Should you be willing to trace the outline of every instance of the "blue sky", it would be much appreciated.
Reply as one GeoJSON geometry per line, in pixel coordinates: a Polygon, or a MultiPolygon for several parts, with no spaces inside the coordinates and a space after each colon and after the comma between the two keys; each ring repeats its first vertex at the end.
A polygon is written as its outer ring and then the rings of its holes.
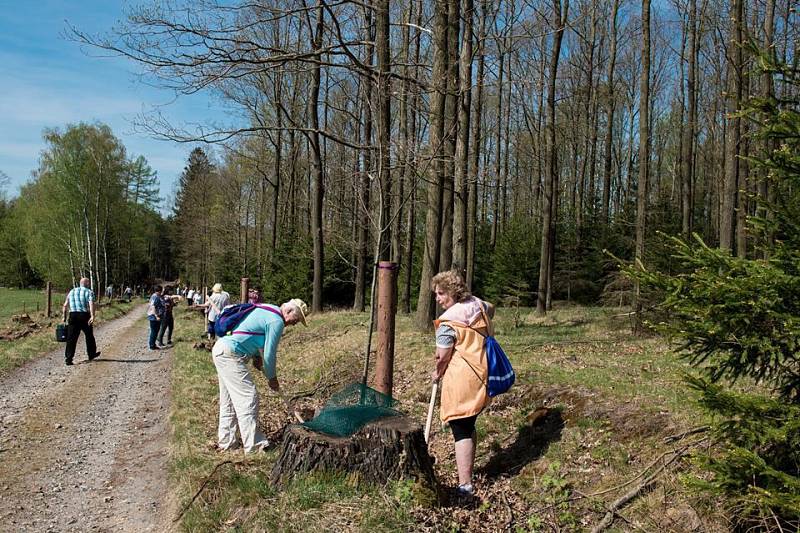
{"type": "Polygon", "coordinates": [[[121,58],[102,58],[99,51],[84,48],[64,37],[66,21],[83,31],[94,33],[109,31],[117,21],[124,19],[127,2],[95,0],[34,0],[30,1],[0,0],[0,170],[12,179],[5,193],[15,196],[37,167],[40,153],[45,146],[42,140],[43,128],[63,127],[71,123],[100,121],[109,125],[126,146],[129,156],[144,155],[160,177],[162,197],[169,196],[193,146],[157,140],[135,132],[132,122],[137,115],[161,105],[163,114],[176,124],[203,122],[225,116],[225,111],[215,99],[203,94],[175,99],[173,93],[143,84],[136,76],[138,66],[121,58]]]}

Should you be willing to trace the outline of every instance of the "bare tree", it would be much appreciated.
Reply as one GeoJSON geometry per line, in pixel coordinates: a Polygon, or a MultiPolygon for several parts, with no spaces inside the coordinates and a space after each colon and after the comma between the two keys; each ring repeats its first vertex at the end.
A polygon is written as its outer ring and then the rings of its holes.
{"type": "Polygon", "coordinates": [[[555,235],[555,220],[557,216],[558,160],[556,149],[556,109],[555,102],[556,84],[561,46],[569,8],[569,0],[564,0],[563,13],[560,0],[553,0],[553,21],[552,26],[554,30],[549,71],[547,105],[546,147],[547,163],[545,176],[542,212],[542,240],[540,258],[539,281],[537,293],[537,314],[542,316],[546,314],[547,306],[547,295],[551,276],[552,258],[555,235]]]}
{"type": "Polygon", "coordinates": [[[458,129],[458,134],[455,155],[455,186],[454,209],[453,238],[453,268],[465,273],[467,264],[468,216],[468,206],[470,202],[468,182],[470,122],[472,83],[474,0],[464,0],[462,41],[459,62],[458,129]]]}
{"type": "Polygon", "coordinates": [[[743,15],[742,0],[731,0],[728,57],[728,65],[727,124],[725,140],[725,169],[720,212],[719,244],[722,249],[733,250],[735,230],[735,216],[737,193],[739,185],[739,149],[741,138],[741,120],[736,113],[740,107],[742,96],[742,20],[743,15]]]}
{"type": "MultiPolygon", "coordinates": [[[[639,168],[637,190],[636,230],[635,261],[642,268],[644,259],[647,212],[648,180],[650,153],[650,59],[651,55],[650,40],[650,0],[643,0],[642,4],[641,19],[642,42],[641,61],[642,69],[640,81],[639,143],[639,168]]],[[[642,326],[641,319],[642,304],[641,303],[639,283],[636,279],[634,289],[635,329],[640,332],[642,326]]]]}
{"type": "Polygon", "coordinates": [[[445,139],[445,103],[448,81],[448,38],[448,5],[444,2],[435,2],[434,10],[433,42],[434,46],[433,67],[431,78],[433,91],[430,108],[430,125],[429,144],[430,156],[433,160],[433,174],[428,183],[425,232],[425,242],[416,318],[416,325],[422,329],[431,329],[435,311],[433,296],[430,287],[431,280],[439,269],[442,205],[445,167],[442,155],[445,139]]]}
{"type": "Polygon", "coordinates": [[[609,222],[610,209],[611,175],[613,155],[612,150],[612,145],[614,129],[616,98],[614,84],[614,77],[617,54],[617,18],[620,0],[614,0],[613,3],[611,16],[609,20],[610,46],[607,80],[606,121],[606,128],[604,142],[604,162],[602,203],[602,218],[605,223],[609,222]]]}

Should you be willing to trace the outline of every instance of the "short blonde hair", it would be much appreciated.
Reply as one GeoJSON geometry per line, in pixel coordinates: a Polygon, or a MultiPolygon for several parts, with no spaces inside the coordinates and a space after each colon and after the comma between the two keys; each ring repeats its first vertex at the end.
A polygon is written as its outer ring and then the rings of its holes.
{"type": "Polygon", "coordinates": [[[471,295],[461,274],[456,270],[448,270],[440,273],[434,276],[431,282],[431,290],[435,291],[437,287],[452,297],[455,302],[460,302],[470,297],[471,295]]]}
{"type": "Polygon", "coordinates": [[[212,288],[212,292],[217,293],[221,293],[223,288],[221,283],[215,283],[212,288]]]}

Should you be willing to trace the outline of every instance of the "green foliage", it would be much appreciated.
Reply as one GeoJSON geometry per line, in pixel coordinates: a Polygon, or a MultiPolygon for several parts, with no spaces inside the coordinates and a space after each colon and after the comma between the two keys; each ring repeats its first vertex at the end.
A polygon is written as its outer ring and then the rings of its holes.
{"type": "Polygon", "coordinates": [[[699,462],[714,474],[710,481],[694,480],[698,486],[730,496],[733,506],[741,516],[769,516],[773,513],[787,522],[800,520],[800,477],[797,472],[800,461],[800,406],[756,395],[735,394],[703,379],[687,377],[691,386],[701,392],[701,405],[725,418],[715,428],[715,434],[723,444],[720,453],[700,456],[699,462]]]}
{"type": "MultiPolygon", "coordinates": [[[[174,240],[180,244],[177,249],[177,259],[181,267],[180,275],[191,284],[200,287],[210,285],[217,281],[228,281],[225,272],[212,272],[211,261],[212,245],[217,240],[214,228],[215,215],[220,215],[222,211],[217,193],[218,187],[218,175],[215,167],[201,148],[195,148],[191,152],[186,166],[179,179],[173,223],[174,240]]],[[[223,270],[228,264],[220,260],[216,265],[223,270]]],[[[231,222],[226,219],[225,224],[231,222]]]]}
{"type": "MultiPolygon", "coordinates": [[[[500,301],[503,297],[512,295],[509,288],[515,288],[518,294],[526,287],[535,287],[538,281],[540,242],[540,233],[531,230],[530,222],[518,218],[514,218],[508,222],[504,231],[498,233],[498,237],[494,251],[490,252],[486,249],[480,249],[476,254],[490,254],[487,273],[482,287],[483,291],[481,295],[490,301],[500,301]]],[[[532,298],[535,302],[535,296],[530,293],[525,293],[520,303],[524,305],[530,305],[532,298]]]]}
{"type": "Polygon", "coordinates": [[[160,217],[156,212],[156,177],[142,156],[131,162],[127,159],[125,148],[106,125],[81,123],[61,129],[45,130],[44,137],[48,147],[42,152],[39,168],[33,180],[23,187],[15,209],[18,217],[15,224],[20,233],[3,242],[15,250],[24,241],[25,258],[38,276],[64,286],[71,286],[77,277],[88,276],[96,287],[108,284],[131,283],[152,268],[160,266],[157,255],[160,217]]]}
{"type": "MultiPolygon", "coordinates": [[[[796,528],[800,522],[800,360],[797,356],[800,345],[800,224],[800,117],[798,100],[753,99],[742,113],[760,126],[754,138],[761,140],[765,156],[750,161],[764,172],[779,201],[769,206],[773,216],[762,217],[754,227],[762,229],[760,259],[734,258],[729,251],[709,248],[697,234],[692,244],[673,237],[670,242],[677,273],[647,271],[630,266],[625,270],[644,284],[665,294],[661,307],[671,316],[656,327],[681,341],[688,360],[707,378],[688,376],[688,383],[701,393],[700,403],[719,420],[712,428],[721,445],[699,459],[710,471],[711,477],[696,484],[725,496],[741,527],[796,528]],[[769,388],[769,392],[745,394],[725,388],[744,377],[769,388]]],[[[780,72],[788,94],[795,94],[800,84],[800,71],[775,67],[771,72],[780,72]]]]}
{"type": "Polygon", "coordinates": [[[262,293],[267,301],[280,302],[299,296],[308,302],[311,294],[311,278],[312,268],[310,252],[311,248],[310,238],[284,238],[279,240],[273,256],[273,260],[268,270],[269,274],[261,278],[262,293]]]}
{"type": "Polygon", "coordinates": [[[3,285],[19,287],[24,287],[39,284],[40,280],[37,274],[30,265],[25,252],[26,246],[23,227],[23,217],[16,200],[9,203],[0,200],[0,279],[3,285]]]}
{"type": "Polygon", "coordinates": [[[673,238],[675,256],[685,272],[672,275],[649,271],[642,272],[639,277],[647,285],[663,290],[666,296],[662,304],[669,311],[670,321],[657,324],[659,330],[683,340],[682,348],[693,365],[701,367],[714,382],[724,379],[732,381],[747,376],[771,386],[785,398],[794,401],[800,400],[800,372],[795,355],[800,344],[800,278],[794,268],[788,270],[782,260],[750,260],[731,256],[729,251],[710,248],[696,235],[695,247],[673,238]]]}

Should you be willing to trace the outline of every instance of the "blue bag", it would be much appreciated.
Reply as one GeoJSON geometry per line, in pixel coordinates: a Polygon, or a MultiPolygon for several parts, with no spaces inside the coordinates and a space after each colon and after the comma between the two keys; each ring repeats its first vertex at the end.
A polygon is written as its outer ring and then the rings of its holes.
{"type": "MultiPolygon", "coordinates": [[[[508,391],[515,382],[515,373],[509,360],[497,341],[492,334],[485,335],[474,328],[466,326],[484,337],[484,346],[486,351],[488,371],[488,378],[485,384],[489,396],[493,397],[508,391]]],[[[488,332],[493,333],[493,327],[490,319],[486,314],[485,309],[481,309],[488,328],[488,332]]]]}
{"type": "Polygon", "coordinates": [[[225,308],[214,323],[214,331],[216,336],[221,337],[225,336],[232,332],[252,310],[256,308],[256,304],[248,303],[242,303],[225,308]]]}
{"type": "Polygon", "coordinates": [[[487,392],[490,397],[493,397],[508,391],[515,381],[515,373],[509,360],[502,349],[499,344],[493,336],[486,336],[484,344],[486,349],[488,369],[487,392]]]}

